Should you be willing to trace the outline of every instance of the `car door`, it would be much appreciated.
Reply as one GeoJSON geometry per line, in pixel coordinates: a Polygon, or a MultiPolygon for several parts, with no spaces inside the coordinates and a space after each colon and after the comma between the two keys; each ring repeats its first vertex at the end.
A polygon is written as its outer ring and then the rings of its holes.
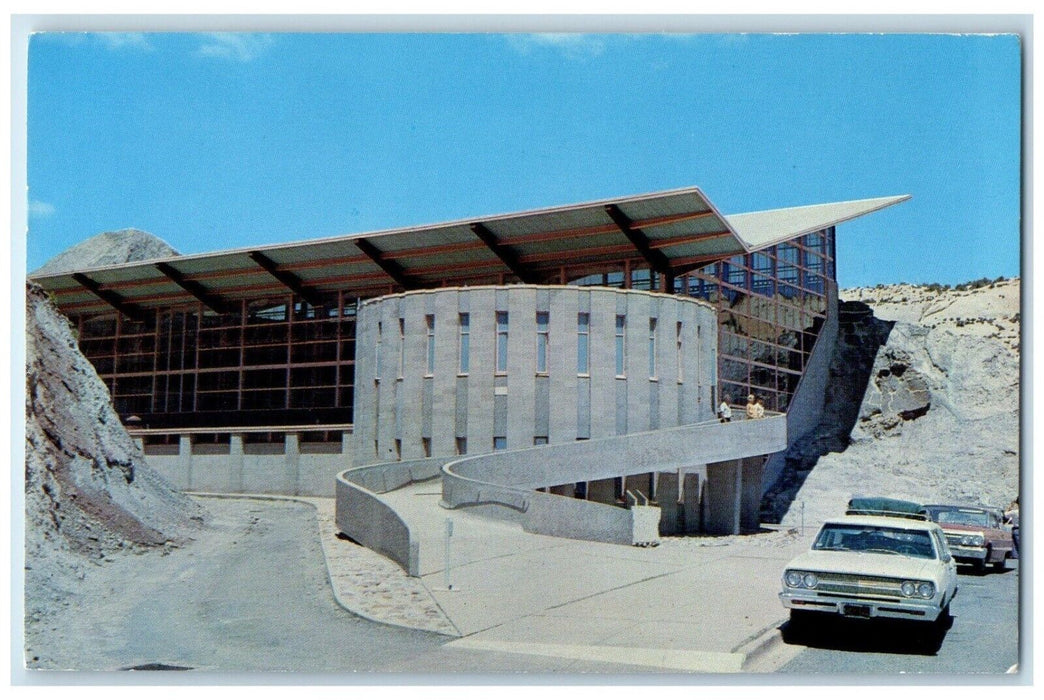
{"type": "Polygon", "coordinates": [[[956,592],[957,583],[956,562],[951,553],[941,529],[937,527],[931,530],[931,531],[944,573],[944,581],[942,582],[948,594],[945,598],[948,602],[956,592]]]}

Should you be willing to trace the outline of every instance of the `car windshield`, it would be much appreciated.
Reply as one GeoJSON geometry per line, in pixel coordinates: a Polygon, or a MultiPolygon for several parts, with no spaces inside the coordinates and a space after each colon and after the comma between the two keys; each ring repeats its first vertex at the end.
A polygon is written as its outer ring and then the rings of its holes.
{"type": "Polygon", "coordinates": [[[929,533],[925,531],[851,524],[826,524],[820,532],[813,546],[813,550],[868,552],[903,555],[929,559],[936,558],[929,533]]]}
{"type": "Polygon", "coordinates": [[[984,527],[994,527],[994,518],[989,512],[969,509],[954,509],[952,510],[942,510],[932,511],[933,520],[940,524],[966,525],[984,527]]]}

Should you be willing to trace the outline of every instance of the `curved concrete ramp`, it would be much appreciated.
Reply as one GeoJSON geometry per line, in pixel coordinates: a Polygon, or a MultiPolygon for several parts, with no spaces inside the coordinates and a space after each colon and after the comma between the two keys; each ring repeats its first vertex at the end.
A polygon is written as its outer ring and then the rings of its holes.
{"type": "Polygon", "coordinates": [[[516,512],[526,532],[621,544],[644,544],[658,541],[659,507],[637,505],[625,508],[536,491],[543,486],[673,470],[771,453],[786,448],[786,418],[781,414],[754,421],[737,421],[725,424],[714,421],[649,432],[571,443],[484,454],[453,461],[443,466],[443,506],[454,508],[492,505],[516,512]]]}
{"type": "Polygon", "coordinates": [[[354,541],[395,561],[411,576],[419,576],[419,541],[405,520],[379,495],[413,483],[437,478],[447,458],[433,458],[424,460],[375,464],[358,467],[339,473],[336,480],[335,522],[338,529],[354,541]]]}
{"type": "Polygon", "coordinates": [[[549,485],[668,471],[771,453],[786,448],[786,417],[780,414],[754,421],[739,420],[724,425],[715,421],[628,435],[457,458],[435,458],[406,462],[379,463],[346,470],[337,476],[336,523],[342,533],[399,563],[410,575],[419,576],[419,537],[381,494],[415,483],[442,477],[442,506],[449,508],[485,508],[490,513],[518,520],[527,532],[576,539],[621,544],[645,544],[659,541],[660,508],[639,504],[627,508],[536,491],[549,485]]]}

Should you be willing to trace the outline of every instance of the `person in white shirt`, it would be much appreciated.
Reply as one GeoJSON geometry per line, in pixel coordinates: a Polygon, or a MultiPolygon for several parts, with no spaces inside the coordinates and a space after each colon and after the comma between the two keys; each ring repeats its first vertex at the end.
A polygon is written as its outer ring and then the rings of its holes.
{"type": "Polygon", "coordinates": [[[719,422],[724,423],[730,422],[732,417],[732,411],[729,403],[730,399],[729,395],[725,395],[718,409],[719,422]]]}

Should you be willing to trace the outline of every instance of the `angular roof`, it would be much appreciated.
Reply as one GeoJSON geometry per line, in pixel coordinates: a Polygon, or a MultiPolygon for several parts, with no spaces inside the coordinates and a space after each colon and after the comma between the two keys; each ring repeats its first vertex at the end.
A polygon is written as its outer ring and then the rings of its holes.
{"type": "Polygon", "coordinates": [[[121,264],[48,275],[29,276],[51,293],[66,314],[97,314],[114,307],[132,317],[149,309],[199,301],[219,312],[241,299],[294,292],[307,299],[338,289],[363,297],[384,294],[390,289],[410,289],[458,284],[482,284],[518,281],[535,283],[558,282],[563,272],[571,279],[603,269],[607,263],[635,257],[664,274],[676,274],[837,223],[904,200],[906,196],[723,216],[697,187],[454,222],[121,264]]]}
{"type": "Polygon", "coordinates": [[[896,196],[803,206],[729,215],[724,218],[750,250],[765,248],[790,239],[832,226],[910,199],[910,195],[896,196]]]}

